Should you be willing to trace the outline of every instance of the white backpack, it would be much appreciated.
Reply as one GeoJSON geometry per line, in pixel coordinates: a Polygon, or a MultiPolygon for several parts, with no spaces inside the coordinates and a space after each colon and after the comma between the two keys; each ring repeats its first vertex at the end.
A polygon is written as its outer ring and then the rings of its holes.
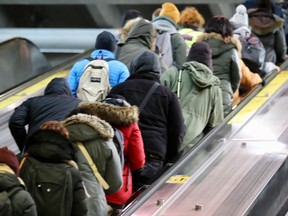
{"type": "Polygon", "coordinates": [[[91,61],[85,66],[85,67],[84,71],[81,76],[80,78],[78,87],[77,92],[77,97],[84,101],[92,102],[99,101],[103,100],[106,97],[109,92],[111,88],[109,80],[109,67],[108,62],[107,64],[108,59],[104,60],[105,59],[96,59],[91,61]]]}

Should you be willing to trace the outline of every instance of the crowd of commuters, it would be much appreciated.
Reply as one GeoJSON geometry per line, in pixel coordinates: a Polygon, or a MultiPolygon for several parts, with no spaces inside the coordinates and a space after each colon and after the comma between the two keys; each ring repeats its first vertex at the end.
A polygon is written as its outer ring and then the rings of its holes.
{"type": "MultiPolygon", "coordinates": [[[[151,20],[145,19],[139,10],[129,10],[124,13],[119,31],[116,36],[105,30],[97,36],[94,50],[89,58],[82,59],[74,64],[67,79],[63,78],[54,78],[47,86],[42,96],[31,97],[16,108],[9,120],[9,129],[21,153],[20,165],[15,154],[6,148],[0,149],[0,194],[3,207],[1,213],[26,216],[43,215],[67,216],[72,215],[118,215],[137,190],[152,183],[158,178],[166,164],[174,160],[182,153],[192,148],[211,130],[222,123],[225,117],[241,102],[244,93],[263,82],[264,74],[268,74],[273,70],[279,71],[279,65],[285,61],[287,49],[285,37],[284,21],[278,13],[274,0],[247,0],[237,7],[233,17],[215,16],[206,21],[201,13],[194,7],[186,7],[181,13],[175,4],[167,2],[153,12],[151,20]],[[94,59],[105,59],[109,66],[109,81],[112,89],[103,101],[84,101],[77,98],[80,78],[86,65],[94,59]],[[265,49],[265,57],[257,69],[248,66],[242,58],[243,41],[252,35],[258,38],[265,49]],[[122,153],[124,157],[122,166],[118,147],[115,143],[116,130],[120,131],[123,139],[122,153]],[[171,57],[171,62],[166,61],[171,57]]],[[[92,80],[98,82],[102,80],[92,80]]]]}

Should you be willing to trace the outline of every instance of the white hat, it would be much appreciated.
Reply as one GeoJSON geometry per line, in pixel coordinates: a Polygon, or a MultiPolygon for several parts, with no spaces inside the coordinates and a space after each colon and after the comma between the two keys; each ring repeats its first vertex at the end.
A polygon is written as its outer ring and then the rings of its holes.
{"type": "Polygon", "coordinates": [[[236,24],[241,24],[247,26],[249,26],[247,10],[245,6],[243,5],[239,5],[238,7],[237,5],[236,12],[230,20],[230,22],[232,22],[236,24]]]}

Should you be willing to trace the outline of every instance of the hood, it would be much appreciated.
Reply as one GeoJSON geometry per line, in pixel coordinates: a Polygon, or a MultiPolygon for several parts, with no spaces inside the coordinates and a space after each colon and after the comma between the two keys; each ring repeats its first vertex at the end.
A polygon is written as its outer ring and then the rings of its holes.
{"type": "Polygon", "coordinates": [[[284,26],[284,20],[278,16],[267,11],[263,9],[250,9],[248,10],[249,18],[249,23],[254,32],[258,35],[265,35],[275,31],[284,26]]]}
{"type": "Polygon", "coordinates": [[[200,42],[207,42],[209,45],[212,51],[212,57],[220,55],[231,49],[236,48],[240,57],[241,57],[241,53],[242,47],[241,42],[235,37],[229,37],[224,39],[221,35],[222,34],[214,33],[204,33],[198,37],[197,41],[200,42]]]}
{"type": "Polygon", "coordinates": [[[156,53],[152,52],[154,51],[147,51],[149,50],[145,51],[136,58],[135,58],[131,64],[131,72],[132,74],[141,73],[149,73],[154,75],[160,77],[160,73],[161,69],[160,65],[159,58],[156,53]]]}
{"type": "Polygon", "coordinates": [[[157,18],[153,20],[153,26],[157,29],[165,31],[169,31],[176,30],[176,26],[174,22],[169,18],[164,16],[158,16],[157,18]]]}
{"type": "Polygon", "coordinates": [[[203,89],[212,86],[218,86],[220,85],[220,81],[218,77],[214,76],[212,71],[205,65],[201,63],[195,61],[192,61],[184,63],[183,67],[183,71],[190,74],[190,77],[193,82],[200,88],[203,89]]]}
{"type": "Polygon", "coordinates": [[[27,150],[28,154],[35,158],[40,160],[51,161],[58,161],[56,162],[67,160],[75,160],[75,151],[71,142],[64,136],[63,136],[57,132],[52,130],[47,130],[41,129],[30,135],[26,142],[26,146],[28,146],[27,150]]]}
{"type": "Polygon", "coordinates": [[[126,43],[132,44],[132,43],[136,44],[140,44],[149,49],[152,47],[153,37],[153,28],[152,24],[148,21],[141,18],[140,20],[132,25],[125,42],[126,43]]]}
{"type": "Polygon", "coordinates": [[[17,186],[23,186],[21,187],[25,188],[23,184],[21,184],[18,178],[15,174],[5,173],[0,172],[0,191],[4,191],[5,189],[17,186]]]}
{"type": "Polygon", "coordinates": [[[134,24],[136,24],[141,18],[142,17],[137,17],[139,18],[132,19],[128,21],[122,29],[121,31],[120,42],[121,43],[125,43],[126,39],[127,41],[128,35],[129,33],[134,24]]]}
{"type": "Polygon", "coordinates": [[[93,110],[99,118],[104,120],[113,126],[119,126],[128,125],[138,121],[139,114],[138,111],[138,107],[136,106],[125,107],[123,106],[118,106],[110,104],[103,103],[97,102],[83,102],[79,104],[79,107],[84,108],[88,108],[93,110]]]}
{"type": "Polygon", "coordinates": [[[67,79],[60,77],[62,78],[55,78],[50,81],[46,87],[44,93],[46,95],[51,94],[55,94],[72,96],[72,92],[66,80],[67,79]]]}
{"type": "MultiPolygon", "coordinates": [[[[74,115],[64,120],[63,123],[66,127],[68,126],[72,126],[77,124],[80,128],[82,124],[88,126],[98,134],[102,139],[107,140],[113,138],[114,134],[113,128],[112,128],[110,124],[109,124],[105,121],[101,119],[96,116],[86,115],[88,114],[83,114],[79,113],[81,114],[74,115]]],[[[89,133],[88,130],[87,133],[89,133]]]]}

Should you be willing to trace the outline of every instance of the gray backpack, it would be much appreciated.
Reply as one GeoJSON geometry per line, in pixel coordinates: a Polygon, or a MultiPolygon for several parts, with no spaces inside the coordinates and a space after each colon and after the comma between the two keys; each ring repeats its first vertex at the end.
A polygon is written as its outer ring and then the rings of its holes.
{"type": "Polygon", "coordinates": [[[166,31],[158,29],[157,28],[156,45],[157,47],[161,58],[163,62],[166,66],[168,68],[173,65],[174,60],[173,59],[173,50],[171,42],[171,35],[178,33],[176,30],[166,31]]]}

